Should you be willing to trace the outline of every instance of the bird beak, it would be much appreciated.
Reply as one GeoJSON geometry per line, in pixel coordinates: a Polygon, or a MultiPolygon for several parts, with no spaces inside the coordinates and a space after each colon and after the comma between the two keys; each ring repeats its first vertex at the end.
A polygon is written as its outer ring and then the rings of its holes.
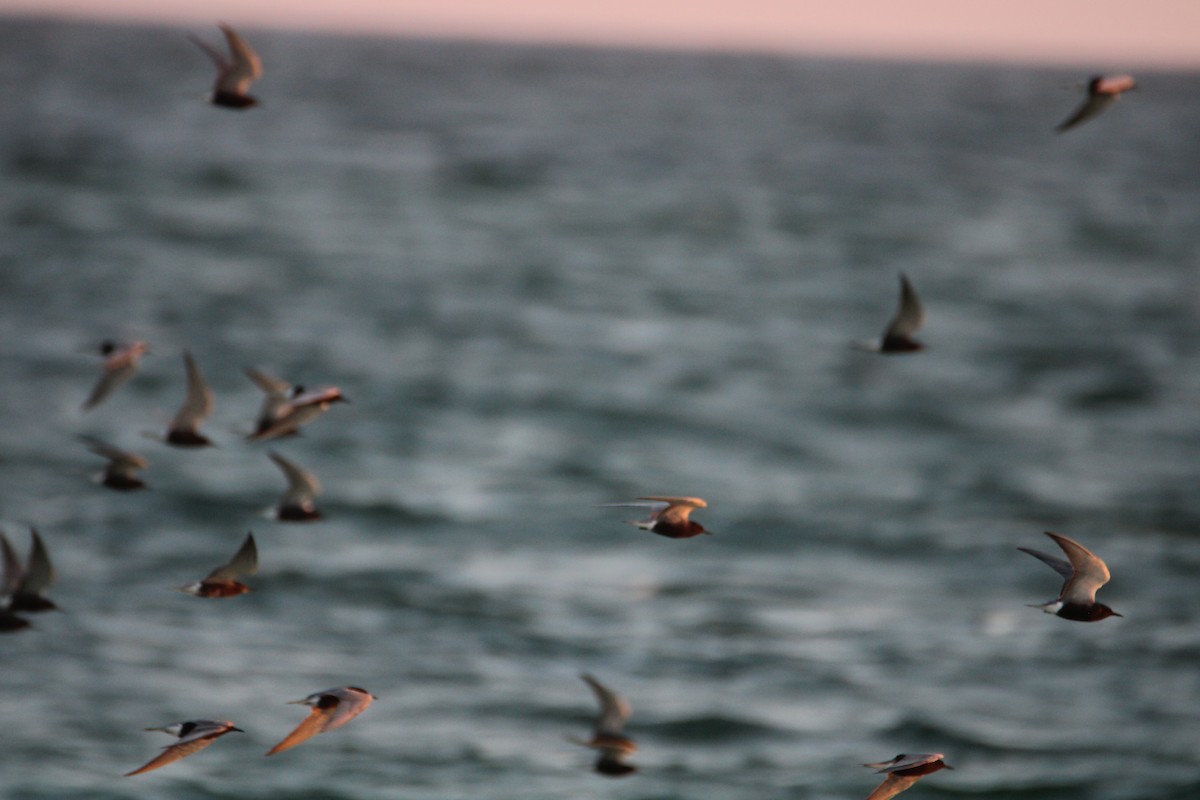
{"type": "Polygon", "coordinates": [[[231,727],[229,732],[245,732],[244,730],[236,727],[231,727]]]}

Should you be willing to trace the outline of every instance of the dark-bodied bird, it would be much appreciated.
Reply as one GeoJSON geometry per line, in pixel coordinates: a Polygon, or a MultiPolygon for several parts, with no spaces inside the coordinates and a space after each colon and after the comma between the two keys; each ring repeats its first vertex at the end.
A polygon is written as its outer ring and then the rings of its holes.
{"type": "Polygon", "coordinates": [[[626,523],[668,538],[681,539],[712,533],[700,524],[689,519],[692,509],[708,507],[706,501],[697,497],[647,496],[636,499],[649,502],[603,504],[597,507],[636,507],[649,509],[647,520],[625,520],[626,523]]]}
{"type": "Polygon", "coordinates": [[[889,761],[862,765],[874,769],[879,773],[887,773],[887,778],[868,796],[867,800],[887,800],[911,787],[921,777],[943,769],[954,769],[943,762],[944,755],[940,753],[925,753],[921,754],[901,754],[889,761]]]}
{"type": "Polygon", "coordinates": [[[1117,75],[1097,75],[1092,77],[1087,84],[1087,96],[1083,103],[1065,120],[1056,127],[1056,132],[1062,133],[1098,115],[1108,108],[1122,93],[1136,88],[1136,82],[1132,76],[1123,74],[1117,75]]]}
{"type": "Polygon", "coordinates": [[[923,349],[924,345],[913,337],[923,327],[925,320],[925,312],[916,291],[904,273],[900,273],[900,296],[897,311],[878,342],[867,344],[868,348],[887,354],[911,353],[923,349]]]}
{"type": "Polygon", "coordinates": [[[609,777],[621,777],[637,771],[637,767],[624,761],[638,750],[636,743],[624,733],[624,727],[631,714],[631,709],[627,701],[587,673],[579,676],[591,689],[600,708],[590,740],[571,738],[572,742],[599,751],[593,770],[609,777]]]}
{"type": "Polygon", "coordinates": [[[22,568],[13,548],[4,533],[0,530],[0,553],[3,559],[3,581],[0,595],[8,597],[6,607],[9,612],[37,612],[59,609],[56,605],[44,596],[44,592],[55,581],[55,572],[43,542],[36,529],[31,529],[31,547],[26,563],[22,568]]]}
{"type": "Polygon", "coordinates": [[[78,438],[85,443],[90,451],[107,459],[108,463],[98,481],[105,487],[120,491],[138,490],[146,488],[146,483],[136,472],[147,467],[148,463],[144,457],[122,449],[96,437],[81,434],[78,438]]]}
{"type": "Polygon", "coordinates": [[[209,100],[212,104],[230,109],[243,110],[258,103],[258,99],[248,94],[251,84],[262,76],[262,67],[260,58],[244,39],[227,23],[219,23],[219,27],[224,34],[230,53],[228,58],[216,48],[195,36],[189,36],[213,61],[217,69],[217,76],[209,100]]]}
{"type": "Polygon", "coordinates": [[[1044,533],[1055,541],[1067,556],[1065,560],[1029,548],[1019,547],[1018,549],[1039,559],[1051,567],[1064,578],[1064,584],[1057,599],[1044,604],[1030,604],[1030,606],[1069,620],[1088,622],[1095,622],[1111,616],[1122,616],[1106,605],[1096,602],[1095,598],[1097,590],[1109,581],[1110,573],[1104,562],[1076,541],[1060,534],[1047,531],[1044,533]]]}
{"type": "Polygon", "coordinates": [[[199,370],[190,352],[184,351],[183,356],[186,374],[186,393],[184,401],[173,419],[170,423],[164,441],[169,444],[178,447],[195,448],[213,445],[211,441],[199,432],[199,426],[212,412],[214,403],[213,394],[199,370]]]}
{"type": "Polygon", "coordinates": [[[99,352],[104,358],[101,376],[88,397],[80,407],[84,410],[88,410],[98,405],[118,387],[129,380],[137,370],[141,357],[150,350],[148,344],[142,340],[120,344],[106,339],[100,344],[99,352]]]}
{"type": "Polygon", "coordinates": [[[267,454],[283,473],[288,482],[288,486],[274,512],[276,518],[281,521],[311,521],[319,519],[323,516],[315,504],[315,496],[320,493],[321,487],[315,475],[284,458],[273,450],[267,454]]]}
{"type": "Polygon", "coordinates": [[[348,686],[318,692],[296,701],[288,701],[291,703],[311,706],[310,714],[290,733],[265,754],[269,756],[291,749],[318,734],[334,730],[344,725],[367,708],[376,698],[365,690],[357,687],[348,686]]]}
{"type": "Polygon", "coordinates": [[[179,591],[199,597],[212,598],[219,598],[237,596],[252,591],[250,587],[236,580],[240,577],[253,574],[257,571],[258,561],[256,545],[252,533],[248,533],[242,545],[235,555],[226,563],[215,569],[202,579],[179,588],[179,591]]]}
{"type": "Polygon", "coordinates": [[[162,753],[142,766],[125,774],[126,777],[140,774],[160,768],[205,749],[221,736],[230,732],[244,732],[228,720],[195,720],[181,722],[159,727],[146,728],[147,731],[162,731],[177,737],[178,741],[165,747],[162,753]]]}
{"type": "Polygon", "coordinates": [[[326,412],[336,402],[349,402],[337,387],[326,387],[318,390],[295,393],[275,409],[275,419],[263,428],[261,415],[259,429],[246,438],[251,441],[264,441],[296,433],[300,427],[326,412]]]}

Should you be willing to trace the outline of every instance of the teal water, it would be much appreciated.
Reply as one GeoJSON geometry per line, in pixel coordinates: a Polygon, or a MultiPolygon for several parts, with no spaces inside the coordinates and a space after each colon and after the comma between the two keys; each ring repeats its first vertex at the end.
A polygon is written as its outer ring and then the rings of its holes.
{"type": "Polygon", "coordinates": [[[0,520],[22,553],[36,524],[59,570],[52,596],[65,610],[0,641],[0,798],[66,798],[761,799],[866,797],[877,780],[858,763],[935,750],[955,766],[912,789],[925,797],[1190,799],[1200,790],[1197,449],[1200,445],[1200,115],[1195,74],[1148,74],[1104,116],[1062,137],[1051,130],[1077,103],[1076,72],[319,37],[245,30],[267,63],[259,108],[240,115],[203,105],[211,67],[182,31],[0,21],[0,375],[0,520]],[[338,384],[352,400],[275,448],[319,475],[326,521],[299,527],[263,518],[284,487],[263,446],[244,442],[261,400],[247,365],[309,385],[338,384]],[[1026,608],[1056,595],[1058,576],[1015,548],[1049,549],[1046,528],[1078,538],[1107,560],[1115,577],[1100,596],[1126,617],[1082,626],[1026,608]],[[589,773],[590,755],[563,738],[586,734],[594,710],[581,671],[592,672],[631,700],[640,774],[617,782],[589,773]],[[304,716],[284,701],[345,683],[368,687],[380,700],[347,727],[267,760],[261,755],[304,716]],[[674,542],[622,525],[627,511],[592,507],[649,493],[702,495],[713,536],[674,542]],[[217,395],[209,451],[176,451],[153,441],[182,399],[181,350],[191,349],[217,395]],[[926,353],[886,359],[850,346],[879,334],[895,306],[897,272],[910,275],[927,305],[926,353]],[[246,730],[157,773],[122,779],[170,740],[142,728],[201,717],[231,719],[246,730]],[[154,347],[138,376],[95,411],[78,411],[98,372],[89,349],[103,338],[145,338],[154,347]],[[261,568],[247,597],[205,602],[170,591],[228,559],[249,529],[259,541],[261,568]],[[120,496],[88,480],[100,463],[73,437],[94,433],[147,455],[150,492],[120,496]]]}

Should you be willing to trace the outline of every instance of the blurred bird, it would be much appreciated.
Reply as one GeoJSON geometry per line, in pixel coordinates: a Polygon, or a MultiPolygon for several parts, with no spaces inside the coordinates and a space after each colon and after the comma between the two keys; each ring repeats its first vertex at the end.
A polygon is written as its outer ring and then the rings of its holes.
{"type": "Polygon", "coordinates": [[[866,342],[862,346],[867,349],[887,354],[910,353],[923,349],[924,345],[912,337],[923,327],[925,320],[925,312],[916,291],[904,273],[900,273],[900,295],[898,309],[879,340],[866,342]]]}
{"type": "Polygon", "coordinates": [[[200,581],[191,583],[179,588],[179,591],[199,597],[212,598],[220,598],[240,595],[253,590],[236,579],[242,576],[254,574],[258,567],[257,549],[252,533],[248,533],[238,552],[225,564],[215,569],[200,581]]]}
{"type": "Polygon", "coordinates": [[[228,59],[218,49],[195,36],[189,36],[213,61],[217,69],[217,76],[209,101],[215,105],[232,109],[243,110],[258,103],[258,99],[248,94],[251,84],[262,76],[262,67],[260,58],[244,39],[227,23],[218,23],[224,35],[231,55],[228,59]]]}
{"type": "Polygon", "coordinates": [[[199,425],[212,413],[214,403],[213,394],[199,370],[190,352],[185,350],[183,354],[187,382],[186,395],[182,405],[169,425],[165,439],[166,443],[178,447],[195,448],[213,445],[210,439],[199,433],[199,425]]]}
{"type": "Polygon", "coordinates": [[[146,483],[136,474],[136,470],[145,469],[148,465],[147,460],[141,456],[117,447],[96,437],[81,434],[78,438],[85,443],[90,451],[109,460],[98,481],[104,486],[115,490],[124,491],[137,490],[146,488],[146,483]]]}
{"type": "Polygon", "coordinates": [[[327,690],[312,694],[301,700],[288,702],[311,706],[310,715],[289,734],[265,754],[269,756],[288,750],[308,740],[317,734],[334,730],[344,725],[367,708],[376,698],[362,688],[346,686],[327,690]]]}
{"type": "MultiPolygon", "coordinates": [[[[299,385],[294,386],[285,380],[262,372],[253,368],[245,368],[244,373],[264,392],[264,399],[255,426],[254,434],[260,434],[275,424],[286,411],[289,401],[304,393],[304,387],[299,385]]],[[[294,430],[284,435],[295,435],[299,432],[294,430]]]]}
{"type": "Polygon", "coordinates": [[[599,751],[594,767],[595,772],[612,777],[621,777],[637,771],[637,766],[626,763],[625,759],[634,754],[638,749],[636,743],[622,732],[632,709],[624,699],[587,673],[579,676],[591,689],[600,707],[591,738],[586,740],[570,737],[571,742],[599,751]]]}
{"type": "Polygon", "coordinates": [[[264,441],[295,433],[300,427],[326,412],[335,402],[349,402],[337,387],[326,387],[318,390],[296,393],[274,409],[275,418],[266,425],[262,426],[263,418],[260,414],[260,428],[246,438],[251,441],[264,441]]]}
{"type": "Polygon", "coordinates": [[[632,507],[649,509],[648,518],[644,520],[625,520],[626,523],[668,538],[680,539],[713,533],[688,518],[693,509],[707,507],[706,500],[696,497],[647,496],[636,499],[650,502],[602,504],[596,507],[632,507]]]}
{"type": "Polygon", "coordinates": [[[120,344],[106,339],[100,344],[99,352],[104,358],[101,377],[88,397],[81,406],[82,410],[88,410],[98,405],[116,389],[130,379],[136,371],[141,357],[150,350],[148,344],[142,341],[120,344]]]}
{"type": "Polygon", "coordinates": [[[282,496],[275,511],[275,517],[281,521],[310,521],[320,519],[323,515],[315,506],[315,496],[320,493],[321,487],[315,475],[284,458],[273,450],[267,454],[283,473],[288,483],[288,488],[282,496]]]}
{"type": "Polygon", "coordinates": [[[45,591],[55,580],[55,572],[44,545],[36,529],[31,529],[31,547],[25,566],[21,567],[15,551],[5,535],[0,530],[0,552],[3,562],[3,581],[0,585],[0,594],[7,597],[6,610],[10,612],[36,612],[59,609],[54,603],[43,596],[45,591]]]}
{"type": "Polygon", "coordinates": [[[1070,116],[1056,127],[1056,132],[1062,133],[1098,115],[1108,108],[1123,92],[1137,88],[1136,82],[1132,76],[1123,74],[1117,75],[1097,75],[1091,78],[1087,85],[1087,98],[1070,116]]]}
{"type": "Polygon", "coordinates": [[[864,766],[876,769],[877,773],[887,773],[887,778],[868,796],[867,800],[887,800],[908,789],[922,777],[940,770],[953,768],[943,762],[944,755],[936,752],[926,754],[900,754],[890,761],[864,764],[864,766]]]}
{"type": "Polygon", "coordinates": [[[1104,562],[1076,541],[1060,534],[1045,531],[1045,535],[1053,539],[1068,557],[1064,560],[1029,548],[1019,547],[1018,549],[1041,560],[1061,575],[1065,581],[1057,599],[1044,604],[1030,604],[1030,606],[1069,620],[1088,622],[1095,622],[1111,616],[1122,616],[1106,605],[1095,601],[1096,591],[1110,580],[1110,573],[1104,562]]]}
{"type": "Polygon", "coordinates": [[[178,741],[165,747],[162,753],[142,766],[125,774],[126,778],[154,770],[172,763],[206,748],[222,735],[231,732],[244,732],[239,728],[235,727],[230,720],[195,720],[181,722],[164,726],[144,729],[148,731],[162,731],[178,737],[178,741]]]}

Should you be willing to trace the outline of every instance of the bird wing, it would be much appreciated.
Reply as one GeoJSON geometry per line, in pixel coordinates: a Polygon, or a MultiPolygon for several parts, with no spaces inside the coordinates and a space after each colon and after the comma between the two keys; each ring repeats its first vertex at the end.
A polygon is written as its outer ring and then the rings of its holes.
{"type": "Polygon", "coordinates": [[[1114,95],[1099,95],[1091,94],[1070,116],[1056,127],[1056,132],[1060,133],[1068,130],[1098,115],[1108,108],[1116,99],[1114,95]]]}
{"type": "Polygon", "coordinates": [[[314,474],[287,460],[272,450],[267,453],[272,461],[280,468],[288,482],[288,488],[281,501],[283,505],[293,505],[304,506],[311,505],[315,495],[320,493],[321,489],[320,485],[314,474]]]}
{"type": "Polygon", "coordinates": [[[916,333],[923,325],[925,320],[925,312],[916,291],[904,273],[900,273],[900,297],[897,312],[886,328],[883,339],[894,337],[909,337],[916,333]]]}
{"type": "Polygon", "coordinates": [[[88,410],[98,405],[116,389],[131,378],[137,370],[137,363],[129,358],[113,365],[106,362],[101,376],[80,408],[88,410]]]}
{"type": "Polygon", "coordinates": [[[910,788],[921,776],[905,776],[894,774],[889,774],[872,792],[866,800],[887,800],[910,788]]]}
{"type": "Polygon", "coordinates": [[[31,529],[31,548],[21,583],[20,590],[25,593],[32,594],[40,594],[55,581],[55,573],[53,567],[43,543],[36,529],[31,529]]]}
{"type": "Polygon", "coordinates": [[[631,714],[631,708],[627,701],[587,673],[583,673],[579,676],[592,690],[600,707],[600,712],[594,725],[594,736],[621,736],[626,722],[631,714]]]}
{"type": "Polygon", "coordinates": [[[269,750],[266,755],[273,755],[295,747],[327,729],[330,719],[333,715],[334,708],[322,709],[314,707],[306,718],[282,740],[269,750]]]}
{"type": "Polygon", "coordinates": [[[256,544],[252,533],[248,533],[242,545],[236,554],[226,564],[214,569],[204,580],[231,581],[241,576],[256,573],[258,566],[258,560],[256,544]]]}
{"type": "Polygon", "coordinates": [[[1068,561],[1056,557],[1030,548],[1018,547],[1017,549],[1035,557],[1042,561],[1051,567],[1062,576],[1065,580],[1069,581],[1074,576],[1074,569],[1068,561]]]}
{"type": "Polygon", "coordinates": [[[224,34],[231,53],[232,60],[227,70],[222,76],[222,82],[239,93],[244,93],[249,87],[251,83],[262,75],[262,67],[260,58],[244,39],[229,25],[221,22],[220,27],[224,34]]]}
{"type": "Polygon", "coordinates": [[[145,469],[149,464],[144,457],[122,449],[96,437],[85,435],[79,435],[78,438],[85,443],[90,451],[110,460],[113,466],[127,472],[133,469],[145,469]]]}
{"type": "Polygon", "coordinates": [[[1066,554],[1074,572],[1072,577],[1065,583],[1059,599],[1065,602],[1088,604],[1094,603],[1097,590],[1110,580],[1110,574],[1105,562],[1074,540],[1062,535],[1047,531],[1046,535],[1052,538],[1066,554]]]}
{"type": "Polygon", "coordinates": [[[229,62],[221,52],[211,45],[198,37],[189,34],[188,38],[203,50],[210,58],[214,63],[218,70],[222,73],[228,69],[229,62]]]}
{"type": "MultiPolygon", "coordinates": [[[[875,769],[880,773],[892,773],[932,764],[945,758],[943,753],[918,753],[916,754],[900,754],[890,761],[877,763],[869,763],[862,765],[875,769]]],[[[938,769],[942,768],[946,765],[940,765],[938,769]]]]}
{"type": "Polygon", "coordinates": [[[195,430],[201,422],[212,413],[214,403],[213,394],[199,370],[189,350],[183,352],[187,381],[187,392],[183,403],[170,425],[172,430],[195,430]]]}
{"type": "Polygon", "coordinates": [[[140,774],[160,768],[200,751],[212,744],[222,731],[216,733],[208,731],[198,737],[192,736],[186,737],[178,742],[164,748],[163,752],[153,759],[137,769],[125,774],[126,777],[140,774]]]}

